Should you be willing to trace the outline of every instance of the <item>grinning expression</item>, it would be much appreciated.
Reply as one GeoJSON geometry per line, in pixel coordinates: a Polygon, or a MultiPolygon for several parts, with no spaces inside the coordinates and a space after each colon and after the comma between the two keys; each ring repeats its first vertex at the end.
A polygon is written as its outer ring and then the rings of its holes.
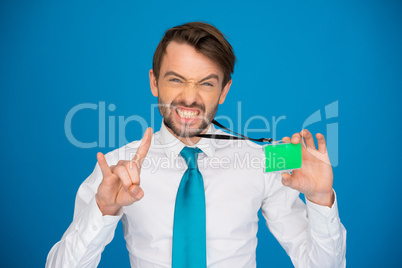
{"type": "Polygon", "coordinates": [[[159,110],[164,119],[164,123],[173,134],[178,137],[193,137],[198,134],[205,133],[208,127],[215,115],[219,104],[223,103],[227,94],[231,84],[231,80],[222,88],[223,73],[219,65],[207,57],[197,51],[191,46],[187,44],[171,41],[168,46],[161,65],[160,74],[157,81],[152,69],[150,72],[150,77],[151,89],[154,96],[158,97],[159,110]]]}

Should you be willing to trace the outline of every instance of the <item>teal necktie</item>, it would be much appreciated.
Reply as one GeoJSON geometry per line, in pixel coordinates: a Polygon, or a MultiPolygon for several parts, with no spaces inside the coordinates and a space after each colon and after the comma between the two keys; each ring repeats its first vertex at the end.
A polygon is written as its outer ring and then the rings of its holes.
{"type": "Polygon", "coordinates": [[[203,179],[197,165],[198,154],[202,151],[197,148],[184,147],[181,152],[181,156],[185,159],[188,167],[181,180],[177,193],[175,207],[173,231],[172,256],[172,268],[204,268],[207,266],[206,261],[206,229],[205,206],[205,196],[203,179]]]}

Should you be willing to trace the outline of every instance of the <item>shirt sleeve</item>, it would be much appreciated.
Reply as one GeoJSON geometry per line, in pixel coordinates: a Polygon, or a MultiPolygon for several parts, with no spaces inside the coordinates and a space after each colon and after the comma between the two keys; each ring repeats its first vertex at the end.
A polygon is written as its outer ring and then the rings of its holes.
{"type": "Polygon", "coordinates": [[[306,205],[299,197],[299,192],[288,187],[283,186],[281,182],[281,176],[270,173],[264,174],[266,182],[265,196],[262,205],[262,213],[269,229],[286,251],[295,267],[335,267],[346,267],[346,261],[345,257],[346,249],[346,231],[339,218],[336,195],[334,204],[331,208],[318,205],[306,200],[306,205]]]}
{"type": "Polygon", "coordinates": [[[97,164],[93,172],[83,183],[79,189],[76,197],[73,221],[59,242],[54,245],[48,255],[46,264],[46,268],[57,267],[97,267],[101,258],[101,254],[108,243],[113,239],[115,229],[122,215],[120,210],[117,216],[103,216],[96,203],[95,196],[98,187],[102,179],[100,168],[97,164]]]}

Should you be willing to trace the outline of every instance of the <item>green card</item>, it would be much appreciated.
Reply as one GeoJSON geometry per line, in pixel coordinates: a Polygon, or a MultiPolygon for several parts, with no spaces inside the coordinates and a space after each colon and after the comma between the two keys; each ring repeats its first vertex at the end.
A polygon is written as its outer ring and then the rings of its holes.
{"type": "Polygon", "coordinates": [[[265,156],[265,172],[269,172],[287,170],[292,170],[301,168],[302,162],[301,143],[297,144],[287,143],[283,143],[281,144],[272,144],[264,146],[265,156]]]}

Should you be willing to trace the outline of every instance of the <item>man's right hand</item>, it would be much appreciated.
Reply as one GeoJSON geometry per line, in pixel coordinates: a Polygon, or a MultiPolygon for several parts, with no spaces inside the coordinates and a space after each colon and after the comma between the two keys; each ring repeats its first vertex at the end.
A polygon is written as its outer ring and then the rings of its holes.
{"type": "Polygon", "coordinates": [[[128,206],[141,199],[144,195],[144,193],[140,186],[140,174],[142,163],[148,152],[152,138],[152,129],[148,128],[145,132],[141,143],[133,159],[129,161],[120,160],[117,164],[109,167],[104,156],[100,151],[97,155],[97,160],[103,175],[102,181],[98,188],[95,198],[98,206],[103,215],[115,215],[122,206],[128,206]]]}

